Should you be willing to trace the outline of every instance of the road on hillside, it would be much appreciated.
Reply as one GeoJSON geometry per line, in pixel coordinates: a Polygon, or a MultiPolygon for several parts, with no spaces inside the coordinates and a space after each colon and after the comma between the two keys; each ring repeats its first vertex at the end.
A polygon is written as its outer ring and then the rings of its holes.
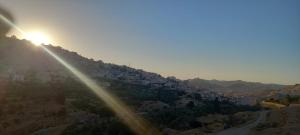
{"type": "Polygon", "coordinates": [[[268,111],[261,111],[259,114],[258,118],[255,121],[245,125],[241,127],[234,127],[217,133],[211,134],[209,135],[248,135],[250,133],[250,129],[256,126],[260,123],[266,120],[266,115],[268,111]]]}

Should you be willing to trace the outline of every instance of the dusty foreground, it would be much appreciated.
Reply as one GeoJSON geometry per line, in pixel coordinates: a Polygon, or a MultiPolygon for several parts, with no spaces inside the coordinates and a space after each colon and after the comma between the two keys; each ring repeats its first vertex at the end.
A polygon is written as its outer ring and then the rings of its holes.
{"type": "MultiPolygon", "coordinates": [[[[18,135],[41,134],[42,130],[38,129],[49,129],[48,134],[46,135],[58,135],[65,127],[65,121],[66,117],[64,101],[64,95],[59,91],[53,89],[45,91],[43,90],[26,87],[23,87],[22,90],[13,90],[9,89],[5,82],[0,80],[0,135],[18,135]]],[[[14,87],[20,87],[15,85],[14,87]]]]}
{"type": "Polygon", "coordinates": [[[288,107],[278,110],[274,110],[267,114],[266,120],[258,125],[250,131],[250,135],[263,135],[267,134],[272,135],[299,135],[300,133],[300,106],[298,105],[293,106],[293,105],[289,107],[288,107]]]}
{"type": "Polygon", "coordinates": [[[240,127],[236,127],[225,130],[217,133],[211,135],[248,135],[250,133],[251,129],[255,127],[260,123],[264,122],[266,120],[266,116],[268,112],[269,111],[261,111],[259,114],[258,118],[254,121],[244,125],[240,127]]]}
{"type": "Polygon", "coordinates": [[[267,111],[262,111],[256,121],[254,121],[244,125],[245,126],[231,128],[217,133],[211,134],[212,135],[268,135],[299,135],[300,133],[300,107],[299,105],[296,105],[288,107],[282,109],[267,111]]]}

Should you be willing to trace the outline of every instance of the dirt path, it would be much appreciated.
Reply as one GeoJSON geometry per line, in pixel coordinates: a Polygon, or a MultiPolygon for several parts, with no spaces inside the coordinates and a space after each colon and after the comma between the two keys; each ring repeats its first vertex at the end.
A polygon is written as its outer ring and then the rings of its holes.
{"type": "Polygon", "coordinates": [[[259,114],[259,116],[256,121],[253,122],[248,124],[241,127],[234,127],[220,132],[212,134],[210,135],[248,135],[250,131],[250,129],[254,127],[260,123],[260,122],[265,121],[266,117],[267,111],[261,111],[259,114]]]}

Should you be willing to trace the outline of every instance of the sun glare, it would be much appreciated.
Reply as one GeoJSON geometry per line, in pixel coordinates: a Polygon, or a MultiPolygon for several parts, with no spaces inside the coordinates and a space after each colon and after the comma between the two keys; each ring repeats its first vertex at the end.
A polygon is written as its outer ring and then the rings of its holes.
{"type": "MultiPolygon", "coordinates": [[[[100,86],[99,86],[97,82],[93,80],[65,61],[45,46],[41,46],[42,50],[43,49],[49,54],[56,60],[60,63],[67,69],[69,70],[83,83],[103,101],[111,108],[111,110],[115,112],[116,116],[117,116],[134,132],[139,135],[159,135],[160,133],[156,128],[151,126],[151,124],[142,117],[130,109],[132,108],[128,106],[116,97],[112,95],[109,91],[105,90],[100,86]]],[[[27,33],[21,29],[13,23],[4,17],[3,18],[0,14],[0,19],[4,20],[6,23],[13,27],[22,34],[25,39],[29,40],[36,45],[47,44],[51,43],[49,37],[44,34],[40,32],[27,33]]]]}
{"type": "Polygon", "coordinates": [[[49,36],[44,33],[40,32],[29,32],[31,33],[27,33],[25,39],[26,39],[32,42],[33,44],[38,45],[44,44],[48,44],[50,43],[50,39],[49,36]]]}

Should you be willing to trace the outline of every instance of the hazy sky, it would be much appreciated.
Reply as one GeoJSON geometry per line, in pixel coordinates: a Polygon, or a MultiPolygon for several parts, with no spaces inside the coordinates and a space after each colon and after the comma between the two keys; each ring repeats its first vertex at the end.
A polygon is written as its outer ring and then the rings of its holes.
{"type": "Polygon", "coordinates": [[[75,51],[89,58],[100,59],[106,62],[128,65],[137,68],[159,73],[165,76],[175,76],[181,79],[198,77],[206,79],[235,80],[240,80],[290,84],[300,83],[300,0],[294,0],[170,0],[0,0],[0,4],[13,12],[19,26],[26,31],[41,31],[51,36],[54,45],[58,45],[70,50],[75,51]]]}

